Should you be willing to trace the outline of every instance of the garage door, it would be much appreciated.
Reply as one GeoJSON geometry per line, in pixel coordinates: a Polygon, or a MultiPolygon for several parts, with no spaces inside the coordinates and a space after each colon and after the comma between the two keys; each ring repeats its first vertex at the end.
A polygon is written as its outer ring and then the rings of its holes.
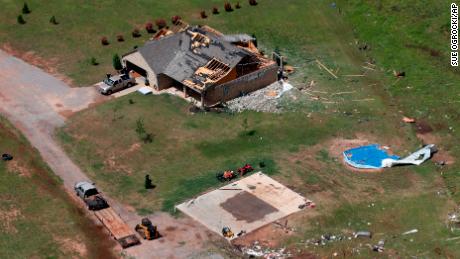
{"type": "Polygon", "coordinates": [[[147,75],[147,74],[146,70],[145,70],[138,66],[128,61],[126,61],[126,67],[128,71],[131,71],[132,70],[144,77],[148,76],[147,75]]]}

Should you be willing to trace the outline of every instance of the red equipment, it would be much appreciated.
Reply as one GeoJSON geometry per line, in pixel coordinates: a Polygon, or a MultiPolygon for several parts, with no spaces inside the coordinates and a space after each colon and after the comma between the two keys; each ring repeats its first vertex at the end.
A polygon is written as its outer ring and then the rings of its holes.
{"type": "Polygon", "coordinates": [[[254,170],[252,166],[250,164],[246,164],[242,167],[237,169],[237,170],[241,177],[242,176],[245,174],[254,170]]]}

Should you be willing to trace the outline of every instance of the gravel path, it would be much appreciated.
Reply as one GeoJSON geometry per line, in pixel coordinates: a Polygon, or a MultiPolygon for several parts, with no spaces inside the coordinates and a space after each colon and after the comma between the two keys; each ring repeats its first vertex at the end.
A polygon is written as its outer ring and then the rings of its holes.
{"type": "MultiPolygon", "coordinates": [[[[94,87],[72,88],[56,78],[37,68],[0,50],[0,112],[6,116],[24,135],[39,152],[45,161],[53,171],[57,175],[63,180],[64,185],[71,193],[75,182],[89,179],[84,172],[70,159],[53,137],[55,129],[64,125],[66,117],[78,111],[111,98],[99,95],[94,87]]],[[[177,219],[165,213],[157,213],[149,216],[154,224],[158,224],[160,232],[165,236],[162,240],[144,242],[140,245],[129,248],[125,251],[128,255],[138,258],[189,258],[206,250],[208,241],[213,236],[203,226],[188,218],[177,219]]],[[[140,221],[141,217],[131,209],[108,197],[108,201],[119,215],[133,228],[140,221]]],[[[219,258],[219,255],[213,254],[210,257],[219,258]]],[[[13,156],[20,156],[20,154],[13,154],[13,156]]]]}

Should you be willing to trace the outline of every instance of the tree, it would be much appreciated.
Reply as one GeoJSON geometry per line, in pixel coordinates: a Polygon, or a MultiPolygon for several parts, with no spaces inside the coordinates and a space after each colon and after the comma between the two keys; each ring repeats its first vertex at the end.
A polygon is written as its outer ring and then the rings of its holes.
{"type": "Polygon", "coordinates": [[[255,47],[258,47],[257,39],[255,34],[253,32],[252,36],[253,40],[253,45],[254,43],[255,47]]]}
{"type": "Polygon", "coordinates": [[[23,17],[22,15],[18,15],[17,20],[18,23],[21,24],[25,24],[26,22],[23,17]]]}
{"type": "Polygon", "coordinates": [[[50,18],[50,23],[55,25],[59,24],[58,23],[54,15],[50,18]]]}
{"type": "Polygon", "coordinates": [[[28,3],[24,3],[22,10],[23,15],[24,14],[28,14],[31,13],[31,12],[27,4],[28,3]]]}
{"type": "Polygon", "coordinates": [[[207,17],[206,13],[204,10],[200,12],[200,16],[202,19],[206,19],[207,17]]]}
{"type": "Polygon", "coordinates": [[[178,25],[181,19],[181,17],[177,15],[173,16],[172,16],[171,20],[172,24],[177,25],[178,25]]]}
{"type": "Polygon", "coordinates": [[[258,4],[257,1],[258,0],[249,0],[249,4],[252,6],[256,6],[258,4]]]}
{"type": "Polygon", "coordinates": [[[114,69],[117,70],[117,71],[122,69],[123,67],[119,56],[117,55],[119,54],[114,54],[113,57],[112,61],[114,69]]]}
{"type": "Polygon", "coordinates": [[[233,9],[230,3],[229,2],[225,2],[224,5],[224,7],[225,11],[229,12],[233,11],[233,9]]]}
{"type": "Polygon", "coordinates": [[[105,36],[101,38],[101,44],[105,46],[108,45],[109,45],[109,40],[108,42],[107,36],[106,38],[105,36]]]}
{"type": "Polygon", "coordinates": [[[152,180],[150,179],[150,175],[146,174],[148,175],[145,175],[145,179],[144,183],[145,189],[151,189],[155,187],[156,186],[152,184],[152,180]]]}
{"type": "Polygon", "coordinates": [[[96,59],[95,57],[91,57],[90,60],[91,65],[96,66],[99,64],[96,59]]]}
{"type": "Polygon", "coordinates": [[[147,22],[145,25],[145,29],[147,32],[148,33],[154,33],[155,31],[155,29],[153,27],[153,23],[151,22],[147,22]]]}
{"type": "Polygon", "coordinates": [[[165,20],[163,19],[157,19],[156,18],[155,23],[159,30],[160,28],[160,30],[165,27],[167,26],[165,25],[167,25],[165,20]]]}

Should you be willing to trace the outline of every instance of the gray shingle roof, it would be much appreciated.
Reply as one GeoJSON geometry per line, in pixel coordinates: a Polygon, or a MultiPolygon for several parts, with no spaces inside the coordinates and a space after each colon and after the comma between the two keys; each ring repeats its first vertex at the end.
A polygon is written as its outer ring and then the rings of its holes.
{"type": "Polygon", "coordinates": [[[196,69],[204,65],[213,58],[215,58],[228,65],[232,68],[238,64],[242,58],[251,54],[245,50],[237,47],[223,40],[218,36],[213,33],[201,29],[197,27],[192,27],[187,30],[196,31],[205,35],[211,39],[209,46],[205,47],[200,47],[195,49],[196,53],[191,50],[191,35],[184,31],[170,35],[155,41],[151,41],[140,47],[138,51],[144,58],[152,69],[158,74],[165,74],[179,82],[192,76],[196,69]]]}

